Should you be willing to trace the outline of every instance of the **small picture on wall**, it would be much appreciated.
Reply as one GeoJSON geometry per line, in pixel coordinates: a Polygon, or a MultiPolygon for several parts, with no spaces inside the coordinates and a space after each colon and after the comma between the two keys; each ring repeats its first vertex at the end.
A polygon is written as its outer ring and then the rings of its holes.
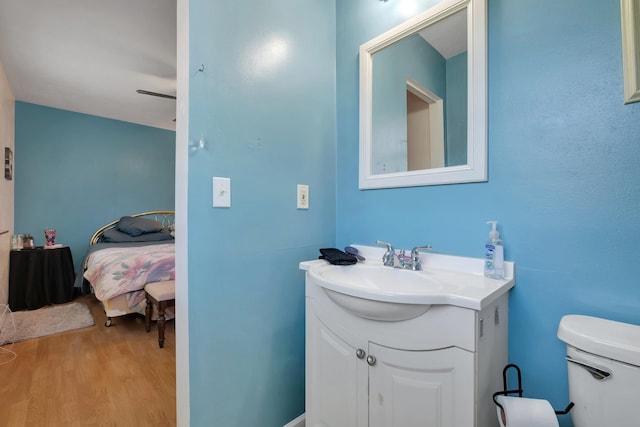
{"type": "Polygon", "coordinates": [[[12,180],[13,170],[13,154],[11,149],[7,147],[5,147],[5,151],[4,174],[6,180],[12,180]]]}

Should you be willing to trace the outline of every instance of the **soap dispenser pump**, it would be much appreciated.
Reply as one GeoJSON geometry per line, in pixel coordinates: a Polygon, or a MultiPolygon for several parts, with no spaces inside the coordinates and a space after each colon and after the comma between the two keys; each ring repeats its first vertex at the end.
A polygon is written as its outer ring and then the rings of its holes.
{"type": "Polygon", "coordinates": [[[504,279],[504,249],[497,228],[497,221],[487,221],[487,224],[492,224],[492,229],[489,234],[489,239],[485,245],[485,258],[484,275],[489,278],[496,279],[504,279]]]}

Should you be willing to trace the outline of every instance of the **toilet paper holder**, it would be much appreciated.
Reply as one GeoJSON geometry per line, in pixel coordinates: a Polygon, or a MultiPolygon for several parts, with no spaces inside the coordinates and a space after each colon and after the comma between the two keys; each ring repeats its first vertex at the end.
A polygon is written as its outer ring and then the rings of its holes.
{"type": "MultiPolygon", "coordinates": [[[[506,396],[510,394],[518,394],[518,397],[523,397],[522,381],[520,368],[515,364],[507,364],[503,370],[503,390],[493,393],[493,401],[501,410],[505,410],[500,403],[496,399],[497,396],[502,395],[506,396]],[[508,388],[508,371],[514,368],[517,374],[518,388],[510,390],[508,388]]],[[[555,414],[559,415],[563,415],[568,414],[575,404],[571,401],[564,410],[554,410],[555,414]]]]}

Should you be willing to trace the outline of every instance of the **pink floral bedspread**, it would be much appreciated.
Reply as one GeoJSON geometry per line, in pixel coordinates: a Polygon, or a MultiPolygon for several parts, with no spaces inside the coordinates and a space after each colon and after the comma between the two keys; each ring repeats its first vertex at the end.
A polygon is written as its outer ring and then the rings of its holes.
{"type": "Polygon", "coordinates": [[[98,250],[90,255],[87,263],[88,267],[83,276],[92,284],[96,298],[103,301],[122,294],[143,289],[146,283],[175,280],[175,244],[159,244],[146,246],[119,248],[109,248],[98,250]]]}

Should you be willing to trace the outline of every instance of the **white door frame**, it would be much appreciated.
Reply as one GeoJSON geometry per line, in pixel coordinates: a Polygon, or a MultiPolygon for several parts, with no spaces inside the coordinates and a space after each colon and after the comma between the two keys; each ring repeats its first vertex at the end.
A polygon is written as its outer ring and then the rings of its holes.
{"type": "Polygon", "coordinates": [[[177,0],[177,91],[176,114],[176,134],[175,199],[176,225],[175,257],[176,267],[176,312],[180,314],[175,318],[176,351],[176,392],[177,426],[186,427],[190,425],[189,349],[188,274],[188,178],[189,162],[188,153],[189,121],[189,0],[177,0]]]}

